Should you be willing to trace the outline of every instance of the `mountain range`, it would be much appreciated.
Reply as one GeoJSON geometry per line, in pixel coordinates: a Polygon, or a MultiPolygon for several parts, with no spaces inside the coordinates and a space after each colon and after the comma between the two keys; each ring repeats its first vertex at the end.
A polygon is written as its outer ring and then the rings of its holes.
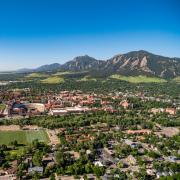
{"type": "Polygon", "coordinates": [[[105,74],[103,73],[110,74],[118,74],[130,76],[139,75],[143,75],[160,77],[165,78],[171,78],[175,77],[180,76],[180,58],[173,58],[156,55],[146,51],[142,50],[138,51],[132,51],[128,53],[122,54],[117,55],[109,59],[105,60],[98,60],[94,58],[87,55],[75,57],[74,59],[63,64],[56,63],[48,65],[44,65],[39,67],[35,69],[22,69],[17,71],[20,72],[41,72],[62,71],[74,71],[79,72],[84,71],[95,72],[101,74],[105,74]]]}

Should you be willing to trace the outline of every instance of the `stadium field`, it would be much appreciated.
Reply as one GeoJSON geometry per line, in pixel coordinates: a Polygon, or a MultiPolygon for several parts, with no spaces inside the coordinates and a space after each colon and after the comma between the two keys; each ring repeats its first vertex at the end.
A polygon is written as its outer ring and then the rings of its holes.
{"type": "Polygon", "coordinates": [[[17,140],[18,144],[22,144],[26,145],[32,143],[33,140],[37,139],[41,142],[48,143],[49,141],[48,135],[47,135],[46,131],[42,130],[22,130],[18,131],[0,131],[0,144],[3,144],[10,145],[11,142],[17,140]]]}

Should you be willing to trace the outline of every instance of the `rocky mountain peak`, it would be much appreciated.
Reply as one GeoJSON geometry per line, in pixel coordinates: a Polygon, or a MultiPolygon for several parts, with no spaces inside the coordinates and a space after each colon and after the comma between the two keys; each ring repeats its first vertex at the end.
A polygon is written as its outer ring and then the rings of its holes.
{"type": "Polygon", "coordinates": [[[33,71],[49,71],[47,70],[53,71],[57,70],[74,71],[96,71],[99,73],[114,74],[116,73],[124,75],[147,75],[161,77],[166,78],[170,78],[180,76],[180,58],[171,58],[153,54],[148,52],[149,51],[142,50],[138,51],[132,51],[128,53],[115,55],[111,59],[105,60],[98,60],[94,58],[87,55],[75,57],[73,60],[69,61],[62,65],[61,65],[57,63],[49,65],[42,66],[33,71]]]}

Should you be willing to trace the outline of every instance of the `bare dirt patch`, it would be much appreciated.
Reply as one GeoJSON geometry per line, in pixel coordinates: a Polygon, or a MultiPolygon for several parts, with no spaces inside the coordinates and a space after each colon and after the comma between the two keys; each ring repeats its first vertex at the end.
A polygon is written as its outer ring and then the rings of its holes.
{"type": "Polygon", "coordinates": [[[39,130],[40,128],[38,126],[34,125],[26,125],[25,127],[24,125],[22,129],[25,130],[39,130]]]}
{"type": "Polygon", "coordinates": [[[16,125],[7,125],[9,126],[4,125],[2,126],[0,126],[0,131],[16,131],[20,130],[20,126],[16,125]]]}

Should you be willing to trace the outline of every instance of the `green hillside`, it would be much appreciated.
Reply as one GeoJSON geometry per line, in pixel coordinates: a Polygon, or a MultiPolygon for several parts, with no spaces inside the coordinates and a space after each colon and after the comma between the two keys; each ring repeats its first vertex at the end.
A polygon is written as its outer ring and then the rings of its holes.
{"type": "Polygon", "coordinates": [[[32,73],[28,75],[27,74],[26,78],[41,78],[48,77],[48,75],[40,73],[32,73]]]}
{"type": "Polygon", "coordinates": [[[49,77],[40,81],[43,83],[50,84],[56,84],[63,83],[64,82],[64,78],[56,76],[52,76],[50,77],[49,77]]]}
{"type": "Polygon", "coordinates": [[[139,76],[123,76],[116,74],[112,75],[111,74],[110,78],[116,79],[129,82],[132,83],[163,83],[168,82],[164,79],[163,79],[155,77],[139,76]]]}

